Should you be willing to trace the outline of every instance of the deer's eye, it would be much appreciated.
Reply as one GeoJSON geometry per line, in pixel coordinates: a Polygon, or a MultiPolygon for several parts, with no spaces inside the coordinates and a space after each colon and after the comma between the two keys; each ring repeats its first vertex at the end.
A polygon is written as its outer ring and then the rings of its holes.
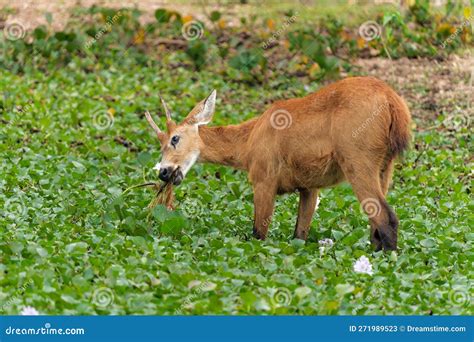
{"type": "Polygon", "coordinates": [[[176,135],[172,137],[171,140],[171,144],[173,147],[177,147],[176,146],[178,143],[180,139],[181,138],[177,135],[176,135]]]}

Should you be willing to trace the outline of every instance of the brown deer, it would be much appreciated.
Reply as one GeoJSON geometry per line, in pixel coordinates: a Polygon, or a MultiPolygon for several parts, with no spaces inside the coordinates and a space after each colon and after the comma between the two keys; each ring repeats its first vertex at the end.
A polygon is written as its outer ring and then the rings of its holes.
{"type": "Polygon", "coordinates": [[[260,116],[239,124],[219,127],[207,127],[214,113],[216,98],[215,90],[189,113],[181,124],[174,123],[166,103],[162,100],[167,119],[167,132],[161,131],[147,112],[147,118],[161,142],[162,160],[157,166],[161,180],[179,185],[195,161],[225,165],[247,171],[254,190],[254,236],[262,240],[266,238],[277,194],[299,191],[300,197],[297,222],[293,237],[305,240],[309,232],[312,216],[317,205],[319,189],[332,186],[344,180],[350,182],[357,197],[369,218],[371,226],[371,240],[376,250],[395,250],[397,246],[398,219],[385,199],[392,176],[394,161],[409,145],[411,116],[404,100],[382,81],[371,77],[353,77],[336,82],[304,97],[275,102],[260,116]]]}

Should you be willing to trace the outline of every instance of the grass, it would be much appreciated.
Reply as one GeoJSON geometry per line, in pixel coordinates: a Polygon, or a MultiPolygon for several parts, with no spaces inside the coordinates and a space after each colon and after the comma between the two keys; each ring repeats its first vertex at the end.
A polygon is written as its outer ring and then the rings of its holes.
{"type": "MultiPolygon", "coordinates": [[[[374,252],[369,243],[368,221],[348,184],[323,190],[320,206],[313,220],[309,241],[292,240],[297,210],[297,193],[279,197],[268,240],[262,242],[251,238],[253,210],[251,188],[244,173],[220,166],[196,165],[176,192],[178,210],[171,212],[160,206],[151,211],[146,208],[154,195],[151,190],[142,188],[123,193],[131,186],[158,179],[153,167],[160,158],[158,142],[143,115],[146,109],[155,114],[162,111],[158,93],[164,97],[178,121],[214,88],[218,90],[218,101],[212,125],[237,123],[259,114],[275,99],[301,96],[321,87],[314,79],[283,72],[287,66],[280,64],[257,83],[232,77],[233,71],[224,63],[215,68],[212,64],[197,71],[180,50],[162,55],[159,50],[131,49],[125,54],[126,36],[135,33],[116,27],[86,53],[73,51],[79,43],[64,36],[37,31],[37,40],[32,44],[41,51],[30,59],[31,48],[19,40],[6,46],[5,51],[15,51],[15,59],[4,53],[0,60],[4,66],[0,84],[0,314],[18,314],[26,306],[32,306],[42,314],[341,314],[472,314],[473,246],[474,204],[472,198],[472,134],[463,117],[454,116],[455,110],[433,121],[416,116],[412,148],[396,166],[393,185],[388,197],[400,220],[399,252],[374,252]],[[361,256],[367,256],[374,267],[374,275],[354,273],[353,264],[361,256]],[[334,240],[334,246],[324,248],[317,242],[326,238],[334,240]]],[[[348,68],[348,75],[356,75],[362,71],[348,68]]]]}

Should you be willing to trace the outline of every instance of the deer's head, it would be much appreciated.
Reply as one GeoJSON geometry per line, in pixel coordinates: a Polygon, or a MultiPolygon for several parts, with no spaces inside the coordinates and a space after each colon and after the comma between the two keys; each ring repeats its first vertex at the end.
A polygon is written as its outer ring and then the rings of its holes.
{"type": "Polygon", "coordinates": [[[171,118],[171,114],[165,102],[161,99],[165,111],[167,122],[167,132],[162,131],[153,120],[149,112],[145,113],[147,120],[156,133],[161,145],[162,159],[155,167],[159,172],[159,178],[166,182],[173,182],[174,185],[179,185],[182,181],[187,173],[197,160],[199,156],[203,144],[199,134],[199,126],[204,125],[210,122],[214,113],[216,97],[216,90],[212,90],[214,91],[204,100],[197,104],[194,108],[180,124],[176,124],[171,118]]]}

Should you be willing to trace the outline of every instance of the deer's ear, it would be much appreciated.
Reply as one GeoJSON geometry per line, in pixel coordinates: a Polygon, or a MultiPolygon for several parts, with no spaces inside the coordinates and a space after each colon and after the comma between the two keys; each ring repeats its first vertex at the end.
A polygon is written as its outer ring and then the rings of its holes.
{"type": "Polygon", "coordinates": [[[190,124],[199,125],[203,125],[208,124],[211,120],[215,110],[216,94],[216,90],[213,90],[211,94],[203,101],[196,106],[191,112],[186,119],[186,123],[190,124]]]}

